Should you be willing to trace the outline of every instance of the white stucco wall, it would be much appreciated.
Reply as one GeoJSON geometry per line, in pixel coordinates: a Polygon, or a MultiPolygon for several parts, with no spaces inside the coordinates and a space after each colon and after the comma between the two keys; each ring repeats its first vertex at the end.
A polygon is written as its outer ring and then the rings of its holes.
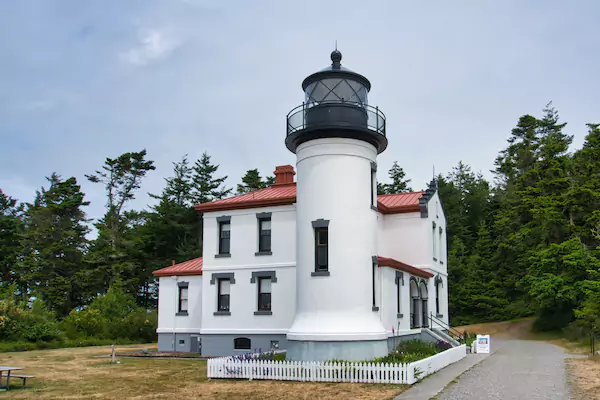
{"type": "Polygon", "coordinates": [[[157,333],[199,333],[202,321],[202,276],[169,276],[169,277],[159,277],[158,321],[157,333]],[[178,282],[188,282],[188,316],[177,316],[178,309],[179,293],[178,282]]]}
{"type": "Polygon", "coordinates": [[[296,298],[295,260],[296,256],[295,238],[296,232],[296,213],[294,205],[280,206],[206,213],[203,217],[204,253],[203,311],[202,334],[286,334],[293,320],[296,298]],[[277,282],[272,284],[272,315],[253,315],[257,309],[258,284],[251,282],[252,272],[275,271],[277,282]],[[233,273],[235,281],[230,287],[230,315],[213,315],[217,308],[217,284],[210,282],[213,273],[233,273]],[[258,250],[258,225],[256,213],[271,212],[271,247],[272,255],[254,255],[258,250]],[[231,240],[230,249],[231,257],[223,258],[214,258],[218,251],[218,226],[216,220],[217,216],[231,216],[231,240]]]}
{"type": "Polygon", "coordinates": [[[376,150],[373,146],[359,140],[334,138],[312,140],[297,147],[297,266],[296,270],[297,288],[297,308],[296,317],[288,335],[288,340],[318,341],[323,340],[378,340],[387,337],[377,313],[372,311],[372,297],[370,289],[372,256],[377,254],[377,213],[371,209],[371,162],[376,160],[376,150]],[[314,231],[311,222],[318,219],[329,220],[329,276],[310,276],[315,269],[314,250],[314,231]]]}

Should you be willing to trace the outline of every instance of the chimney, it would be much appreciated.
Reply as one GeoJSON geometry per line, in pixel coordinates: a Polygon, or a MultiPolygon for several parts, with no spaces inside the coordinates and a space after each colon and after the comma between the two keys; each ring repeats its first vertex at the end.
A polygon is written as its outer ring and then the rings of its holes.
{"type": "Polygon", "coordinates": [[[294,183],[294,177],[295,173],[294,169],[292,165],[286,165],[282,166],[277,166],[274,172],[275,176],[275,185],[281,185],[290,184],[294,183]]]}
{"type": "Polygon", "coordinates": [[[175,264],[175,260],[172,260],[172,266],[176,265],[175,264]]]}

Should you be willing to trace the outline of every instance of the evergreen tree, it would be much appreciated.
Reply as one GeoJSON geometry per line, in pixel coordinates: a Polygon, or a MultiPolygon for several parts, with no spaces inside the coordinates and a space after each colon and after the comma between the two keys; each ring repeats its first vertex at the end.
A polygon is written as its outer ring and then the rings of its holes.
{"type": "Polygon", "coordinates": [[[406,192],[411,192],[412,190],[409,184],[412,181],[409,179],[405,179],[406,173],[404,172],[402,167],[400,167],[397,161],[394,161],[392,166],[389,171],[389,176],[392,182],[390,184],[380,183],[378,182],[377,186],[378,194],[394,194],[406,192]]]}
{"type": "Polygon", "coordinates": [[[0,286],[8,287],[20,279],[19,259],[23,252],[22,247],[20,242],[22,233],[22,220],[23,204],[17,204],[17,200],[7,195],[0,188],[0,286]]]}
{"type": "Polygon", "coordinates": [[[214,177],[214,176],[220,166],[211,164],[210,159],[211,158],[205,151],[199,160],[197,160],[193,169],[192,188],[192,199],[195,204],[204,203],[224,198],[231,194],[233,189],[224,187],[224,183],[228,176],[224,176],[219,178],[214,177]]]}
{"type": "MultiPolygon", "coordinates": [[[[259,173],[258,169],[247,170],[246,174],[242,178],[242,184],[237,184],[237,194],[242,194],[251,192],[257,190],[263,189],[269,186],[269,182],[263,180],[259,173]]],[[[274,179],[271,180],[274,182],[274,179]]]]}
{"type": "Polygon", "coordinates": [[[105,293],[107,289],[115,283],[121,281],[128,292],[137,295],[140,289],[140,278],[136,271],[143,270],[143,254],[139,253],[137,242],[140,240],[135,233],[144,222],[145,212],[125,211],[126,203],[134,199],[136,191],[140,188],[143,177],[150,171],[155,169],[153,162],[145,160],[146,149],[139,152],[125,153],[114,159],[107,158],[103,167],[94,174],[85,176],[92,182],[104,184],[107,196],[106,214],[95,225],[98,231],[98,236],[91,246],[87,259],[90,265],[90,270],[85,273],[92,287],[92,293],[105,293]]]}
{"type": "Polygon", "coordinates": [[[54,172],[48,179],[50,185],[48,189],[43,188],[37,193],[33,204],[27,204],[25,216],[25,232],[24,237],[25,257],[24,262],[27,268],[26,279],[34,295],[42,299],[48,308],[63,316],[67,315],[72,308],[83,304],[84,288],[86,284],[80,272],[84,267],[84,253],[87,247],[87,241],[85,237],[89,230],[86,224],[85,212],[81,208],[88,205],[74,176],[64,180],[54,172]]]}

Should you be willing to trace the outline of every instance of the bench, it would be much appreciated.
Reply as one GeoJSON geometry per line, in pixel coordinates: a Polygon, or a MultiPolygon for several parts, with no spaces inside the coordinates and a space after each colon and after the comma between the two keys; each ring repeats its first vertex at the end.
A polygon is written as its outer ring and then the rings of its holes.
{"type": "Polygon", "coordinates": [[[18,378],[22,379],[23,383],[23,386],[27,385],[26,384],[26,380],[32,378],[36,378],[34,377],[36,376],[32,375],[16,374],[12,374],[11,373],[10,378],[18,378]]]}

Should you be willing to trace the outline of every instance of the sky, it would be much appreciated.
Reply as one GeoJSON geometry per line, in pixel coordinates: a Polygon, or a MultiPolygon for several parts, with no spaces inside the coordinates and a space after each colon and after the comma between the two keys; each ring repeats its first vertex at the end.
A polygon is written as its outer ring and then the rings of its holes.
{"type": "Polygon", "coordinates": [[[336,42],[343,55],[342,65],[366,76],[372,83],[369,102],[386,114],[389,146],[378,158],[378,179],[384,182],[394,160],[403,167],[415,190],[422,189],[436,171],[446,174],[461,160],[490,179],[494,160],[521,115],[541,116],[544,105],[552,101],[573,140],[573,150],[582,145],[589,122],[600,122],[600,1],[522,1],[320,1],[94,0],[5,0],[0,3],[0,189],[21,201],[30,201],[52,172],[77,178],[89,202],[87,217],[101,218],[105,204],[104,188],[84,178],[102,166],[106,158],[144,149],[157,168],[149,173],[130,208],[141,209],[153,203],[147,193],[160,193],[174,163],[186,155],[194,162],[205,150],[219,167],[218,174],[228,176],[227,185],[234,188],[248,169],[258,168],[263,176],[272,174],[276,165],[295,164],[295,155],[284,147],[286,113],[303,101],[301,82],[307,75],[328,66],[336,42]]]}

